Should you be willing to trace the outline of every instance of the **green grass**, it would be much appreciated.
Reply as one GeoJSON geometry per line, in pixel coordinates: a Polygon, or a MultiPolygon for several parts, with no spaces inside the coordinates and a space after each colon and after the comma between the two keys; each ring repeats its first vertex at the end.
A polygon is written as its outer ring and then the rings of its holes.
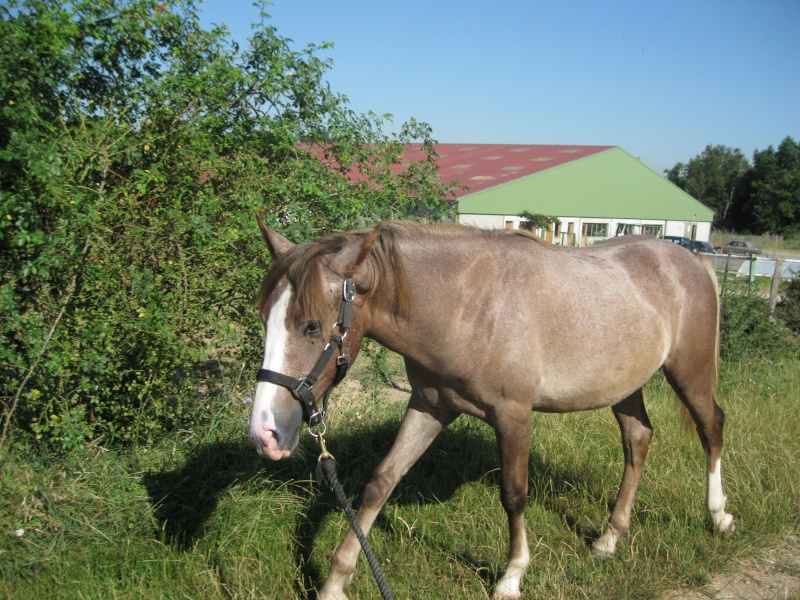
{"type": "MultiPolygon", "coordinates": [[[[208,431],[177,434],[154,445],[114,451],[90,446],[56,458],[43,455],[31,439],[19,436],[4,452],[0,477],[0,598],[306,598],[323,582],[331,556],[348,527],[332,496],[311,482],[317,453],[311,439],[303,439],[299,454],[286,462],[274,463],[259,460],[245,435],[248,406],[241,401],[245,390],[219,409],[217,421],[208,431]]],[[[723,470],[729,509],[738,520],[735,535],[722,538],[711,533],[705,515],[705,461],[699,442],[681,429],[673,394],[660,375],[647,387],[646,400],[655,432],[629,534],[620,541],[616,558],[598,563],[590,559],[589,543],[605,525],[622,471],[622,453],[616,424],[609,410],[563,415],[535,415],[530,468],[531,496],[526,514],[532,563],[523,581],[523,598],[655,598],[682,585],[699,586],[740,559],[798,532],[800,487],[800,403],[800,358],[778,363],[760,362],[725,366],[718,397],[728,416],[723,470]]],[[[499,501],[497,452],[490,428],[463,417],[445,431],[403,481],[382,512],[370,538],[395,598],[487,598],[503,567],[507,549],[507,524],[499,501]]],[[[389,447],[405,407],[382,394],[353,395],[334,397],[327,444],[339,463],[339,478],[355,505],[372,470],[389,447]]],[[[363,558],[349,591],[350,598],[375,598],[379,594],[363,558]]]]}

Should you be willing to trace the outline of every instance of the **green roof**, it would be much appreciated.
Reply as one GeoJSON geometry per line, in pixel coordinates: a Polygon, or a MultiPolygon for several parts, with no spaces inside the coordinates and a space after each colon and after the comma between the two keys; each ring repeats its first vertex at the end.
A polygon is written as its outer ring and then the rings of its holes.
{"type": "Polygon", "coordinates": [[[552,216],[592,218],[617,218],[686,221],[713,221],[713,211],[620,148],[616,147],[562,165],[461,197],[458,201],[458,214],[517,215],[524,211],[552,216]]]}

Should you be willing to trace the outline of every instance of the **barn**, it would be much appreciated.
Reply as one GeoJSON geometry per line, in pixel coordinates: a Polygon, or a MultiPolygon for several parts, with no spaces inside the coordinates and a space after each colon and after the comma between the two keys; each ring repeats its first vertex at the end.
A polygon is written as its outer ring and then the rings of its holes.
{"type": "Polygon", "coordinates": [[[679,236],[708,242],[714,212],[619,147],[607,146],[589,146],[466,144],[436,144],[441,179],[445,181],[457,180],[463,188],[456,191],[457,213],[459,222],[485,228],[519,228],[523,211],[557,217],[559,222],[551,226],[550,230],[538,232],[549,242],[562,245],[585,246],[610,237],[629,234],[640,234],[658,237],[679,236]]]}

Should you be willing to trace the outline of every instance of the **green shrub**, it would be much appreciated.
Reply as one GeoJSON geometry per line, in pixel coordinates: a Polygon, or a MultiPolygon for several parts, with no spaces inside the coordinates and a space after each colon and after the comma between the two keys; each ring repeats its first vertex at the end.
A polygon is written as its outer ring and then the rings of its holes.
{"type": "Polygon", "coordinates": [[[773,318],[768,301],[758,296],[749,296],[732,292],[723,294],[721,306],[721,359],[728,361],[739,361],[746,358],[775,358],[786,352],[797,351],[797,345],[786,328],[777,323],[773,318]]]}
{"type": "Polygon", "coordinates": [[[784,291],[782,299],[778,304],[776,308],[776,313],[780,320],[791,330],[796,333],[800,333],[800,277],[796,277],[790,280],[784,291]]]}
{"type": "Polygon", "coordinates": [[[415,163],[399,174],[403,145],[414,140],[432,153],[429,127],[413,121],[391,136],[383,134],[384,119],[353,114],[343,96],[333,93],[322,80],[330,62],[318,56],[325,46],[296,51],[265,21],[253,33],[248,50],[241,51],[221,28],[202,30],[192,1],[127,0],[111,3],[89,1],[11,0],[0,8],[0,310],[2,317],[0,341],[0,407],[3,418],[0,446],[14,424],[33,432],[44,442],[64,449],[100,435],[109,443],[148,439],[165,428],[188,427],[206,418],[210,406],[231,380],[255,371],[262,327],[254,310],[254,298],[269,261],[253,217],[257,211],[295,242],[390,217],[425,213],[435,217],[448,211],[447,188],[439,181],[433,159],[415,163]],[[325,145],[325,161],[307,148],[325,145]]]}

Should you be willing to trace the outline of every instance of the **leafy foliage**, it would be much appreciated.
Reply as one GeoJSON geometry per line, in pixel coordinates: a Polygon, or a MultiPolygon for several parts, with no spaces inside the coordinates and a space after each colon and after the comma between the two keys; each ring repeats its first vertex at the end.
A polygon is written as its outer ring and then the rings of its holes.
{"type": "Polygon", "coordinates": [[[437,218],[448,212],[448,188],[438,179],[429,126],[413,121],[391,136],[383,133],[387,117],[353,114],[344,96],[333,92],[323,78],[331,62],[319,56],[327,47],[310,45],[298,51],[270,25],[266,12],[244,51],[231,41],[225,28],[201,29],[193,0],[123,0],[114,3],[90,1],[12,0],[0,9],[0,242],[2,335],[0,341],[0,400],[3,406],[2,444],[12,419],[55,446],[66,448],[100,435],[109,443],[150,437],[165,427],[186,426],[203,418],[224,378],[236,376],[253,364],[260,327],[251,305],[258,282],[268,266],[253,215],[258,211],[295,241],[392,217],[422,215],[437,218]],[[403,147],[413,141],[428,151],[427,160],[403,167],[403,147]]]}
{"type": "Polygon", "coordinates": [[[558,218],[541,214],[531,213],[527,211],[522,211],[518,216],[523,219],[520,224],[520,228],[529,231],[535,231],[538,229],[547,229],[552,224],[560,222],[558,218]]]}
{"type": "Polygon", "coordinates": [[[749,195],[744,210],[746,216],[751,219],[758,231],[794,234],[800,233],[800,145],[789,136],[782,141],[777,150],[770,146],[767,150],[754,152],[753,167],[749,177],[749,195]]]}
{"type": "Polygon", "coordinates": [[[733,292],[727,292],[722,296],[720,328],[721,332],[721,358],[725,361],[736,362],[751,358],[775,359],[788,352],[797,353],[797,343],[792,338],[788,330],[773,320],[768,300],[755,295],[750,296],[733,292]]]}
{"type": "Polygon", "coordinates": [[[800,278],[796,277],[790,280],[784,291],[782,300],[778,304],[776,313],[779,319],[791,330],[796,334],[800,334],[800,278]]]}
{"type": "Polygon", "coordinates": [[[729,211],[740,195],[744,176],[750,168],[748,162],[740,149],[731,149],[721,145],[714,146],[708,145],[701,154],[691,159],[687,164],[679,163],[666,172],[667,178],[707,206],[715,211],[715,226],[729,226],[729,211]]]}
{"type": "Polygon", "coordinates": [[[797,235],[800,221],[800,145],[790,137],[786,137],[776,150],[772,147],[754,153],[752,167],[739,149],[731,149],[724,146],[707,146],[703,153],[691,159],[687,164],[679,163],[664,172],[667,178],[715,211],[715,226],[741,231],[787,235],[797,235]]]}

